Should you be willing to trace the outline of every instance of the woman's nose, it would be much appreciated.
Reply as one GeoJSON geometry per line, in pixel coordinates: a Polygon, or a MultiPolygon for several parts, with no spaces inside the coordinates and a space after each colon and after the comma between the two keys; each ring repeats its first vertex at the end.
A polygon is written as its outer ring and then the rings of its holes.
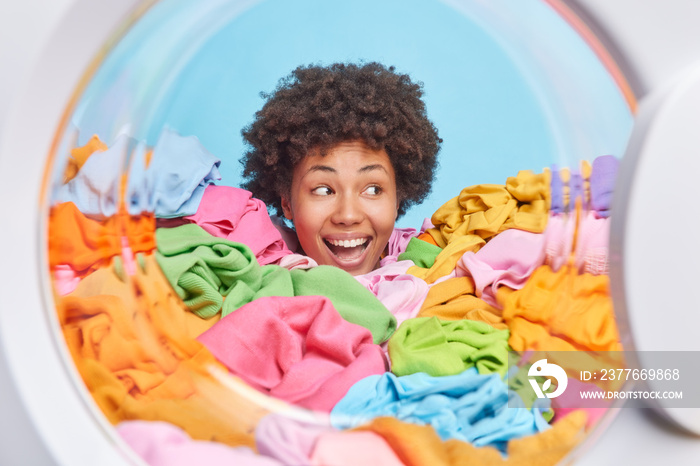
{"type": "Polygon", "coordinates": [[[351,196],[339,196],[334,213],[331,220],[336,224],[349,225],[360,223],[364,217],[364,212],[358,198],[351,196]]]}

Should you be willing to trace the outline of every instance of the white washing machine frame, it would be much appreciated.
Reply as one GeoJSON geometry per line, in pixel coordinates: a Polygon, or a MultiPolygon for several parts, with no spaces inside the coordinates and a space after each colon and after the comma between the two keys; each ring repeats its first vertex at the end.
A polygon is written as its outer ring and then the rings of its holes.
{"type": "MultiPolygon", "coordinates": [[[[18,42],[35,33],[38,38],[37,53],[18,63],[4,63],[22,82],[6,80],[12,84],[11,106],[0,112],[0,198],[11,200],[5,209],[8,219],[0,234],[5,250],[0,280],[0,464],[120,465],[139,461],[121,441],[95,407],[74,368],[70,366],[66,348],[56,342],[55,320],[47,318],[52,300],[39,279],[48,268],[40,233],[45,229],[47,206],[41,204],[45,161],[56,142],[56,128],[72,104],[76,88],[123,31],[116,31],[148,5],[134,0],[71,0],[60,18],[48,18],[44,26],[56,29],[35,32],[26,24],[29,10],[38,6],[29,4],[17,17],[26,21],[10,29],[18,42]]],[[[647,209],[659,208],[671,216],[683,214],[682,206],[669,206],[649,191],[656,179],[672,180],[688,199],[692,193],[691,173],[700,172],[700,144],[692,145],[693,122],[700,123],[700,63],[700,35],[695,26],[700,18],[700,1],[671,0],[661,3],[654,0],[567,0],[567,4],[576,11],[617,60],[641,103],[630,145],[622,165],[614,209],[625,214],[614,220],[611,244],[620,254],[612,269],[621,285],[613,292],[617,309],[625,309],[622,325],[629,327],[639,349],[700,350],[699,344],[692,341],[692,329],[700,327],[700,317],[677,311],[691,306],[691,287],[671,297],[654,291],[676,287],[679,280],[670,274],[648,274],[663,267],[687,272],[682,285],[691,284],[693,268],[686,263],[700,263],[700,247],[685,239],[695,225],[688,214],[666,245],[684,260],[649,260],[649,243],[655,236],[644,222],[647,209]],[[676,311],[674,324],[681,332],[658,339],[660,325],[654,313],[662,305],[676,311]],[[690,343],[678,347],[683,335],[690,343]],[[668,167],[685,167],[681,173],[668,167]]],[[[656,459],[677,464],[691,464],[689,454],[700,459],[700,440],[646,416],[643,411],[624,408],[610,427],[581,462],[599,465],[628,460],[646,463],[656,459]],[[666,447],[653,448],[657,440],[664,440],[666,447]]],[[[700,432],[700,413],[687,410],[668,414],[677,423],[700,432]]]]}

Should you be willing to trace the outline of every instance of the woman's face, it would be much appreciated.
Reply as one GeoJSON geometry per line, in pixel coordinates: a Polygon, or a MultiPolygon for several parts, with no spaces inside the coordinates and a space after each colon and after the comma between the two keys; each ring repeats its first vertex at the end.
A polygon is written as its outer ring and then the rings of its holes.
{"type": "Polygon", "coordinates": [[[364,274],[375,269],[392,233],[398,210],[395,174],[386,151],[372,151],[360,141],[340,143],[323,156],[317,153],[309,153],[294,169],[290,195],[282,198],[282,205],[285,217],[293,221],[300,244],[306,254],[320,264],[337,266],[354,275],[364,274]]]}

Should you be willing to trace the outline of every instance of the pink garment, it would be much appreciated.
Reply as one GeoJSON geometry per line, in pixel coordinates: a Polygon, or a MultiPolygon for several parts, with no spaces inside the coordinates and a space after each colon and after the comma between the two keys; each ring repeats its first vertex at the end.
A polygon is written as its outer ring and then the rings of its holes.
{"type": "Polygon", "coordinates": [[[418,313],[429,291],[429,285],[423,280],[407,273],[408,268],[414,265],[412,261],[406,260],[388,264],[366,274],[354,277],[364,286],[373,293],[396,318],[398,327],[404,320],[415,317],[418,313]]]}
{"type": "Polygon", "coordinates": [[[74,269],[69,264],[59,264],[54,267],[53,272],[53,283],[56,291],[60,296],[64,296],[74,291],[77,287],[81,280],[74,269]]]}
{"type": "Polygon", "coordinates": [[[253,251],[260,265],[264,265],[272,263],[291,252],[287,247],[280,233],[273,224],[267,211],[266,205],[261,201],[252,197],[250,192],[239,188],[224,186],[209,185],[204,192],[203,197],[195,214],[183,218],[195,223],[214,236],[245,244],[253,251]]]}
{"type": "Polygon", "coordinates": [[[255,439],[258,452],[263,455],[268,456],[288,465],[310,465],[310,457],[317,440],[321,434],[337,430],[331,426],[326,415],[325,422],[321,421],[317,424],[312,424],[294,420],[282,414],[273,414],[262,417],[255,431],[255,439]]]}
{"type": "Polygon", "coordinates": [[[512,289],[521,289],[535,269],[543,265],[545,258],[545,235],[516,229],[508,229],[495,236],[477,252],[466,252],[458,261],[455,271],[456,276],[468,276],[473,278],[475,286],[475,294],[493,307],[500,307],[496,299],[496,293],[499,286],[506,286],[512,289]]]}
{"type": "Polygon", "coordinates": [[[419,233],[422,234],[427,230],[435,227],[432,223],[431,219],[429,218],[424,218],[424,220],[419,233]]]}
{"type": "Polygon", "coordinates": [[[271,458],[256,455],[249,447],[231,447],[220,443],[197,440],[193,440],[180,428],[168,423],[160,421],[124,421],[117,426],[116,430],[133,451],[151,466],[188,466],[198,464],[217,466],[243,465],[254,466],[280,466],[283,464],[271,458]]]}
{"type": "Polygon", "coordinates": [[[301,254],[296,254],[292,254],[286,255],[277,260],[275,263],[276,264],[289,270],[300,269],[307,269],[318,266],[317,262],[309,257],[301,254]]]}
{"type": "Polygon", "coordinates": [[[355,382],[369,375],[385,373],[386,369],[382,348],[373,343],[372,336],[367,329],[344,320],[325,296],[296,296],[292,297],[261,297],[241,307],[218,322],[198,338],[229,370],[260,391],[283,400],[311,409],[329,412],[355,382]]]}
{"type": "Polygon", "coordinates": [[[385,440],[376,433],[368,431],[348,431],[323,434],[318,438],[316,445],[311,456],[311,466],[353,466],[362,465],[385,466],[404,466],[404,464],[385,440]]]}
{"type": "Polygon", "coordinates": [[[591,396],[584,400],[581,396],[581,392],[600,392],[603,390],[595,385],[586,383],[574,378],[569,377],[566,391],[556,398],[551,399],[552,407],[555,413],[554,422],[565,417],[568,414],[573,411],[582,410],[587,413],[587,418],[586,425],[587,429],[594,427],[597,422],[607,411],[612,404],[612,400],[596,399],[591,396]]]}
{"type": "Polygon", "coordinates": [[[399,255],[406,250],[406,248],[411,238],[417,236],[418,232],[412,228],[395,228],[392,232],[387,245],[387,255],[381,259],[380,264],[381,267],[396,262],[399,255]]]}
{"type": "Polygon", "coordinates": [[[575,227],[575,215],[565,214],[555,214],[549,216],[546,229],[544,233],[545,239],[545,264],[549,265],[552,270],[556,272],[567,262],[572,252],[575,227]]]}
{"type": "Polygon", "coordinates": [[[596,212],[590,211],[581,217],[582,218],[577,236],[577,241],[575,247],[575,264],[580,273],[588,273],[594,275],[605,275],[609,274],[609,243],[610,217],[602,218],[598,217],[596,212]]]}

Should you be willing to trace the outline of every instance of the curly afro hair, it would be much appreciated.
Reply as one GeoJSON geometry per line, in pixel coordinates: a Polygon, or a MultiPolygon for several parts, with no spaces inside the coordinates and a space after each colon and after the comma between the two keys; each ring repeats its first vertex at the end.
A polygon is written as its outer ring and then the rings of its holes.
{"type": "Polygon", "coordinates": [[[433,123],[427,118],[421,83],[413,83],[408,75],[396,73],[394,68],[374,62],[361,65],[337,63],[326,67],[313,65],[299,67],[279,82],[273,93],[260,93],[268,102],[256,113],[254,122],[242,130],[242,134],[250,149],[240,161],[243,166],[244,187],[282,216],[281,198],[290,192],[294,167],[311,151],[318,150],[322,156],[339,143],[360,140],[373,150],[386,150],[395,171],[399,204],[398,216],[403,215],[411,206],[422,202],[430,192],[437,164],[437,154],[442,142],[433,123]]]}

